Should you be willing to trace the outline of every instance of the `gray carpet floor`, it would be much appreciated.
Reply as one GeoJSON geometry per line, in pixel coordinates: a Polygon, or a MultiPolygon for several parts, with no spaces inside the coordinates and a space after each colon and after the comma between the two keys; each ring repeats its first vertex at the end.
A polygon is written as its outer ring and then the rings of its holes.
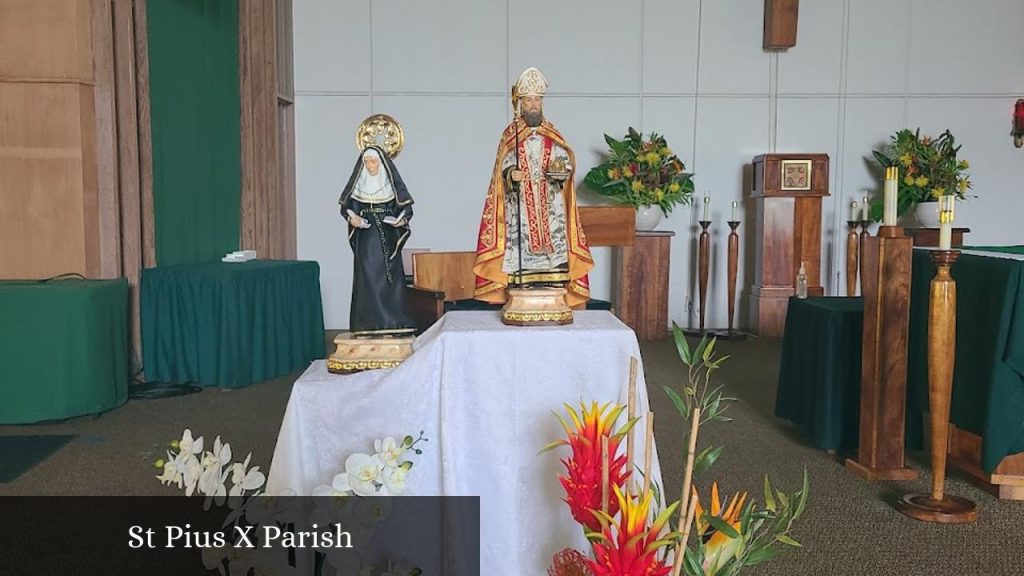
{"type": "MultiPolygon", "coordinates": [[[[902,483],[867,483],[847,473],[838,459],[812,447],[798,429],[772,416],[780,351],[777,342],[752,340],[720,343],[721,352],[734,355],[717,374],[731,395],[741,398],[730,409],[734,422],[708,424],[702,433],[702,443],[726,446],[719,463],[696,481],[705,485],[716,479],[724,494],[746,489],[759,499],[765,473],[773,484],[789,492],[798,489],[804,468],[810,473],[811,500],[793,535],[804,545],[746,573],[758,575],[1024,575],[1024,503],[1000,501],[970,484],[954,471],[947,484],[948,492],[973,499],[980,507],[980,519],[976,524],[951,526],[925,524],[903,517],[891,505],[905,491],[927,491],[931,483],[925,454],[912,454],[908,464],[922,471],[918,480],[902,483]]],[[[262,470],[268,469],[291,387],[298,373],[231,392],[212,389],[176,398],[134,401],[98,418],[85,417],[58,423],[23,426],[0,426],[0,435],[31,434],[78,434],[78,438],[10,484],[0,484],[0,495],[163,495],[177,493],[158,484],[153,463],[186,426],[208,440],[218,433],[231,443],[237,458],[250,450],[262,470]]],[[[681,489],[684,426],[664,392],[663,385],[679,386],[684,375],[673,345],[670,341],[642,344],[644,363],[652,406],[657,415],[655,432],[667,493],[676,499],[681,489]]]]}

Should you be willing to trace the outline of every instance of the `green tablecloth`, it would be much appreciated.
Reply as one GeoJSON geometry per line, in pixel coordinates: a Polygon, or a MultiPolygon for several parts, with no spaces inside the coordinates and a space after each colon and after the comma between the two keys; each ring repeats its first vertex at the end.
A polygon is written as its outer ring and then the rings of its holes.
{"type": "Polygon", "coordinates": [[[828,450],[855,448],[858,442],[863,310],[863,298],[821,297],[804,299],[790,298],[785,328],[775,415],[787,419],[803,427],[818,447],[828,450]]]}
{"type": "Polygon", "coordinates": [[[121,405],[127,400],[129,371],[128,348],[128,286],[126,280],[70,280],[32,281],[0,281],[0,424],[22,424],[101,413],[121,405]]]}
{"type": "MultiPolygon", "coordinates": [[[[1004,456],[1024,451],[1024,280],[1024,261],[962,254],[951,270],[957,282],[957,337],[951,412],[951,421],[958,427],[982,436],[982,467],[989,474],[1004,456]]],[[[927,411],[927,315],[930,283],[936,271],[926,250],[914,250],[912,265],[912,281],[908,370],[908,408],[915,411],[927,411]]],[[[1024,247],[979,248],[974,247],[965,249],[995,251],[1006,253],[1024,253],[1024,247]]]]}
{"type": "Polygon", "coordinates": [[[311,360],[325,356],[323,318],[318,266],[317,262],[254,260],[242,263],[220,262],[166,266],[143,270],[141,289],[141,312],[144,364],[147,380],[180,384],[193,382],[206,386],[236,388],[287,374],[306,367],[311,360]]]}
{"type": "Polygon", "coordinates": [[[961,248],[962,250],[991,252],[1007,254],[1024,255],[1024,245],[1016,245],[1012,246],[965,246],[961,248]]]}

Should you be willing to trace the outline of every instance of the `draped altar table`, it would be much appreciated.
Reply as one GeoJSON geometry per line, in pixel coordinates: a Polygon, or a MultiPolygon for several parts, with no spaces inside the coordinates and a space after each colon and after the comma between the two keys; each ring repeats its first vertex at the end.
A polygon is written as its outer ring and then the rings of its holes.
{"type": "MultiPolygon", "coordinates": [[[[545,573],[554,553],[568,546],[588,550],[581,528],[572,519],[556,474],[564,471],[559,459],[568,455],[568,447],[538,455],[539,449],[565,435],[551,411],[563,412],[563,401],[577,406],[580,400],[627,404],[629,359],[641,356],[635,334],[608,311],[576,311],[574,324],[560,327],[515,327],[502,325],[497,312],[449,312],[416,341],[413,355],[397,368],[343,376],[328,373],[324,361],[316,361],[294,385],[281,428],[267,485],[267,493],[274,494],[289,489],[306,496],[344,470],[344,459],[353,452],[373,452],[373,439],[423,432],[428,439],[421,456],[415,456],[406,494],[480,496],[482,573],[513,576],[545,573]]],[[[637,380],[637,414],[646,414],[649,406],[641,362],[637,380]]],[[[643,468],[642,436],[646,426],[645,417],[636,425],[635,465],[643,468]]],[[[656,449],[652,459],[652,477],[662,484],[656,449]]]]}
{"type": "Polygon", "coordinates": [[[239,263],[212,262],[163,266],[143,270],[141,284],[141,322],[145,371],[148,381],[180,384],[194,382],[204,386],[238,388],[294,372],[308,366],[311,360],[325,357],[323,317],[318,263],[309,261],[253,260],[239,263]]]}

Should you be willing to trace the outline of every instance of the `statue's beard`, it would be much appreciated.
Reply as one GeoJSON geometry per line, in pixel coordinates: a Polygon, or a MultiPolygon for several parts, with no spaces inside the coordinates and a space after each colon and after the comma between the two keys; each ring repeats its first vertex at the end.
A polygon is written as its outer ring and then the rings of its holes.
{"type": "Polygon", "coordinates": [[[523,117],[526,124],[530,127],[536,127],[540,125],[543,121],[543,112],[538,110],[539,111],[528,111],[523,112],[523,117]]]}

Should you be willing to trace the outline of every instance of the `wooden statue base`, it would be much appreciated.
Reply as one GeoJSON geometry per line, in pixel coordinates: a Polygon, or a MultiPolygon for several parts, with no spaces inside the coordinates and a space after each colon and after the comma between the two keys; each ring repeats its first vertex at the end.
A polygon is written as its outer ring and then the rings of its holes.
{"type": "Polygon", "coordinates": [[[864,465],[858,461],[852,458],[846,460],[845,466],[848,471],[865,480],[872,481],[905,481],[917,479],[918,475],[917,470],[908,467],[896,468],[872,468],[864,465]]]}
{"type": "Polygon", "coordinates": [[[327,360],[328,371],[332,373],[347,374],[369,370],[395,367],[412,354],[412,345],[415,340],[414,336],[399,337],[357,338],[350,334],[340,334],[335,338],[336,350],[327,360]]]}
{"type": "Polygon", "coordinates": [[[950,524],[975,522],[978,517],[978,511],[975,503],[969,500],[955,496],[946,495],[940,500],[933,499],[931,494],[912,493],[904,495],[897,503],[896,507],[898,511],[910,517],[920,521],[950,524]]]}
{"type": "Polygon", "coordinates": [[[573,323],[573,312],[566,303],[565,298],[566,290],[562,288],[508,288],[508,299],[501,311],[502,322],[507,325],[524,326],[564,325],[573,323]]]}

